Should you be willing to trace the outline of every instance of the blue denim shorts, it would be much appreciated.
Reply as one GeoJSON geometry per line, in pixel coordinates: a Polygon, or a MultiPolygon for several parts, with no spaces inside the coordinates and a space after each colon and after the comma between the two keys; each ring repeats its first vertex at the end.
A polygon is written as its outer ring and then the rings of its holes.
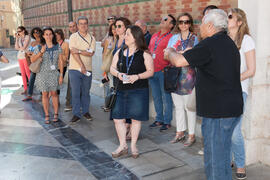
{"type": "Polygon", "coordinates": [[[128,118],[140,121],[145,121],[149,120],[149,89],[147,88],[141,88],[143,89],[124,90],[120,90],[117,92],[117,96],[115,104],[112,110],[112,118],[115,119],[126,119],[128,118]]]}

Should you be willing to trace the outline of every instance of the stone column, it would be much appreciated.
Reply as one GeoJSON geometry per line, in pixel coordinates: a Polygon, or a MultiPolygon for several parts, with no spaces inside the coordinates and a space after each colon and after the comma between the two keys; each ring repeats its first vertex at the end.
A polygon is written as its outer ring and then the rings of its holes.
{"type": "Polygon", "coordinates": [[[262,162],[264,164],[270,165],[270,35],[269,31],[270,27],[270,13],[269,9],[270,5],[270,0],[261,0],[257,1],[251,0],[238,0],[238,6],[246,12],[249,26],[250,27],[251,35],[254,39],[256,44],[256,75],[252,80],[250,85],[249,94],[247,102],[242,126],[245,138],[246,148],[246,161],[247,165],[254,163],[262,162]]]}

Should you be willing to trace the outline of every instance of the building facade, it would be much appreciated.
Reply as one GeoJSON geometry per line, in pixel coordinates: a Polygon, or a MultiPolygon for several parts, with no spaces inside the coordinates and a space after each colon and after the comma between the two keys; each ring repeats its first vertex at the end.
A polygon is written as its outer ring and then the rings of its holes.
{"type": "Polygon", "coordinates": [[[7,48],[14,44],[14,35],[18,26],[22,24],[22,20],[20,8],[20,0],[1,0],[0,3],[0,47],[4,47],[7,48]]]}
{"type": "Polygon", "coordinates": [[[35,26],[51,26],[55,28],[63,28],[67,34],[69,18],[68,6],[72,6],[72,16],[75,21],[78,16],[84,15],[89,18],[90,26],[90,30],[99,41],[106,34],[107,28],[107,17],[111,15],[122,16],[129,18],[133,22],[139,19],[145,20],[149,26],[150,32],[155,32],[160,20],[164,15],[169,14],[176,16],[182,12],[190,12],[194,18],[196,25],[199,24],[202,16],[202,11],[208,4],[214,4],[226,10],[228,8],[237,6],[237,0],[109,0],[74,0],[69,3],[69,0],[23,0],[23,4],[24,24],[29,30],[35,26]]]}

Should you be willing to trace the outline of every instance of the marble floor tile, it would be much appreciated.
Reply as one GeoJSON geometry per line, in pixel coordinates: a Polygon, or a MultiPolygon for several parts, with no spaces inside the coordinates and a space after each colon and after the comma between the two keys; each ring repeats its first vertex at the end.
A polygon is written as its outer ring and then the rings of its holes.
{"type": "Polygon", "coordinates": [[[38,156],[52,158],[61,159],[74,160],[73,158],[64,148],[60,147],[56,147],[40,145],[26,144],[19,143],[5,142],[0,142],[0,152],[3,153],[18,154],[34,156],[38,156]]]}
{"type": "Polygon", "coordinates": [[[89,142],[85,142],[87,143],[73,145],[71,146],[67,146],[65,147],[69,153],[71,153],[74,157],[79,158],[84,157],[82,156],[90,155],[94,153],[100,152],[103,150],[101,150],[96,146],[93,144],[89,142]]]}
{"type": "Polygon", "coordinates": [[[58,142],[64,146],[70,146],[78,144],[80,144],[88,142],[88,140],[77,132],[69,127],[65,128],[62,128],[56,129],[53,131],[49,131],[49,132],[58,142]]]}
{"type": "Polygon", "coordinates": [[[111,154],[116,148],[117,150],[118,145],[113,142],[110,140],[104,140],[102,141],[96,142],[95,145],[99,148],[105,152],[109,155],[111,156],[111,154]]]}
{"type": "Polygon", "coordinates": [[[0,117],[0,125],[14,126],[27,127],[34,127],[41,128],[42,126],[35,120],[30,120],[20,119],[8,118],[0,117]]]}
{"type": "Polygon", "coordinates": [[[121,180],[120,177],[122,177],[125,179],[131,180],[135,180],[139,179],[135,174],[131,172],[126,168],[122,165],[115,161],[112,161],[98,165],[94,167],[88,167],[93,175],[98,179],[116,179],[117,176],[119,180],[121,180]]]}
{"type": "Polygon", "coordinates": [[[133,159],[132,157],[124,159],[119,160],[119,162],[132,171],[137,174],[141,177],[151,174],[156,173],[173,168],[180,167],[184,165],[186,165],[180,160],[176,159],[168,154],[163,152],[159,150],[151,152],[150,152],[139,155],[141,156],[137,159],[133,159]]]}
{"type": "Polygon", "coordinates": [[[97,179],[76,161],[68,160],[56,159],[40,157],[29,156],[23,155],[19,155],[0,153],[0,161],[7,163],[1,164],[0,172],[1,176],[0,177],[6,180],[11,180],[15,179],[22,180],[44,180],[61,180],[65,178],[70,179],[81,179],[79,180],[87,179],[92,180],[97,179]]]}
{"type": "MultiPolygon", "coordinates": [[[[184,176],[191,173],[192,172],[192,168],[186,165],[179,167],[170,169],[166,171],[164,171],[157,173],[151,174],[142,178],[142,180],[166,180],[179,179],[184,176]]],[[[199,179],[193,179],[196,180],[201,180],[199,179]]]]}
{"type": "Polygon", "coordinates": [[[1,111],[1,115],[0,119],[1,118],[18,119],[31,120],[35,119],[32,114],[27,111],[26,112],[24,107],[15,108],[11,108],[8,106],[9,107],[4,107],[1,111]]]}
{"type": "Polygon", "coordinates": [[[54,138],[43,129],[42,128],[30,127],[9,126],[2,125],[0,127],[0,141],[3,142],[10,142],[28,144],[42,145],[49,146],[54,146],[59,147],[60,145],[54,138]]]}

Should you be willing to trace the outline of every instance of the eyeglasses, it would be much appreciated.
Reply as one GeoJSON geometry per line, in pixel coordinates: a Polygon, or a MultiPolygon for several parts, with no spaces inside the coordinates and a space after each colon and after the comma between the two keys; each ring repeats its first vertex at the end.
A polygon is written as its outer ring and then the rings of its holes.
{"type": "Polygon", "coordinates": [[[181,20],[177,22],[181,25],[185,24],[186,25],[191,24],[191,21],[189,20],[181,20]]]}
{"type": "Polygon", "coordinates": [[[228,19],[232,19],[234,17],[231,15],[232,14],[228,15],[228,19]]]}
{"type": "Polygon", "coordinates": [[[115,27],[120,29],[122,26],[123,25],[115,25],[117,26],[115,27]]]}

